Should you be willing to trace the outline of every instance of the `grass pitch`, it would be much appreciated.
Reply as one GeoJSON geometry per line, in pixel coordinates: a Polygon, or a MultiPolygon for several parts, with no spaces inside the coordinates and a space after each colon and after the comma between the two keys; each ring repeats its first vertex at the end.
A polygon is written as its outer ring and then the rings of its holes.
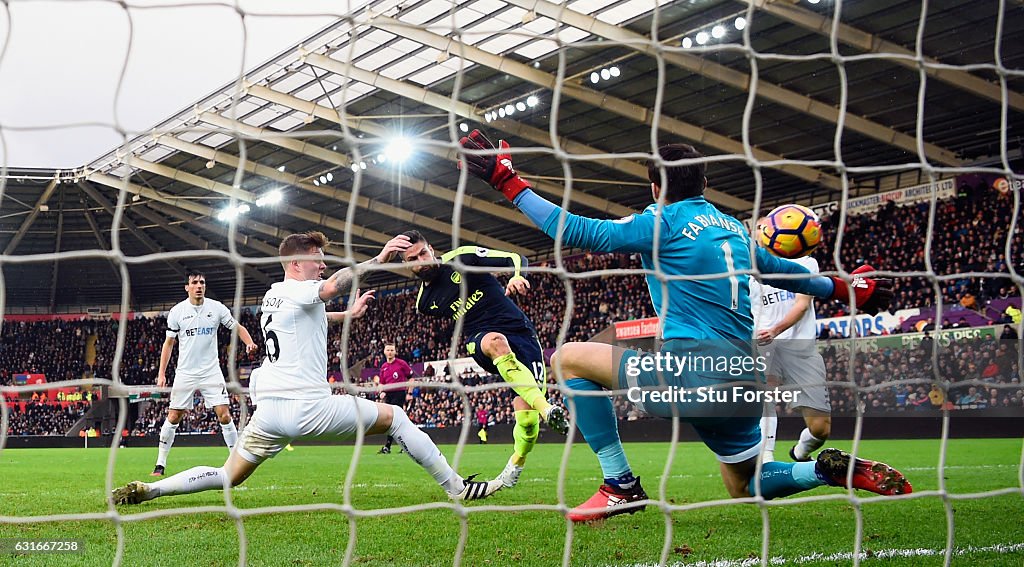
{"type": "MultiPolygon", "coordinates": [[[[243,517],[247,564],[255,566],[341,565],[353,533],[352,565],[452,565],[461,530],[459,515],[446,507],[403,513],[395,508],[446,504],[444,493],[405,455],[377,455],[375,440],[363,449],[352,481],[350,505],[360,512],[385,509],[386,515],[350,519],[343,510],[282,511],[243,517]]],[[[100,566],[113,563],[119,537],[113,520],[9,523],[47,514],[107,513],[104,485],[109,449],[5,449],[0,456],[0,538],[84,539],[84,553],[63,555],[0,555],[0,565],[100,566]]],[[[656,565],[668,538],[668,563],[733,566],[760,563],[763,512],[757,505],[731,504],[667,513],[653,506],[643,512],[571,529],[572,565],[656,565]]],[[[1024,565],[1024,499],[1020,491],[1021,440],[950,440],[945,473],[946,489],[953,494],[1016,488],[1017,493],[951,502],[955,520],[953,565],[1024,565]]],[[[219,566],[239,564],[241,530],[224,511],[196,512],[194,508],[224,506],[221,492],[206,492],[117,508],[124,534],[123,566],[219,566]],[[137,515],[175,509],[182,514],[145,518],[137,515]]],[[[353,447],[299,446],[264,464],[244,485],[233,492],[234,505],[244,510],[300,505],[342,505],[353,447]]],[[[947,534],[947,515],[941,498],[933,497],[898,500],[874,497],[862,504],[864,565],[941,565],[947,534]]],[[[474,566],[525,565],[560,565],[570,529],[558,510],[469,511],[462,564],[474,566]]],[[[854,548],[857,510],[847,500],[821,500],[767,508],[771,532],[769,555],[779,564],[846,565],[854,548]]],[[[670,446],[666,443],[630,443],[625,446],[631,463],[653,499],[664,479],[666,501],[680,506],[726,498],[714,456],[699,443],[680,443],[667,478],[662,476],[670,446]]],[[[471,506],[556,505],[563,444],[538,444],[518,487],[471,506]]],[[[938,440],[862,441],[860,454],[888,462],[905,472],[917,491],[938,490],[938,440]]],[[[599,465],[585,444],[573,445],[564,481],[565,504],[572,506],[589,497],[599,484],[599,465]]],[[[458,470],[490,477],[500,472],[512,449],[509,445],[466,446],[458,470]]],[[[132,449],[116,451],[115,486],[136,479],[148,480],[157,449],[132,449]]],[[[197,465],[221,465],[226,449],[176,447],[170,455],[169,474],[197,465]]],[[[803,495],[844,495],[840,489],[820,488],[803,495]]],[[[455,446],[441,447],[452,462],[455,446]]],[[[849,450],[849,441],[829,444],[849,450]]],[[[789,449],[780,439],[778,454],[789,449]]]]}

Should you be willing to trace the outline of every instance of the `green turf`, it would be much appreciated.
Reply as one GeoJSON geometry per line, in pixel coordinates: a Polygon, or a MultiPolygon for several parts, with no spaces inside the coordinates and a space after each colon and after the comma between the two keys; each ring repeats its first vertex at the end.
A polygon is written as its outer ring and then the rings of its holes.
{"type": "MultiPolygon", "coordinates": [[[[0,515],[20,518],[47,514],[105,512],[104,475],[109,451],[94,449],[0,450],[0,515]]],[[[222,513],[191,514],[124,523],[124,566],[217,566],[238,564],[239,534],[235,522],[222,513]]],[[[344,503],[343,488],[353,448],[300,446],[263,465],[234,496],[236,506],[245,509],[282,505],[344,503]]],[[[350,521],[342,511],[261,514],[244,520],[250,566],[341,565],[349,539],[350,521]]],[[[448,509],[356,519],[353,565],[452,565],[460,531],[458,516],[448,509]]],[[[555,511],[491,512],[470,513],[463,565],[556,565],[561,562],[567,531],[565,520],[555,511]]],[[[762,523],[758,506],[731,505],[672,513],[669,563],[742,559],[760,555],[762,523]]],[[[786,558],[791,565],[800,556],[853,551],[856,513],[848,502],[823,500],[770,509],[770,556],[786,558]]],[[[573,565],[656,564],[665,541],[666,515],[650,507],[644,512],[574,529],[571,551],[573,565]]],[[[947,531],[945,510],[939,498],[893,501],[878,497],[863,505],[865,550],[944,549],[947,531]]],[[[406,455],[374,455],[375,445],[363,453],[353,481],[352,504],[359,511],[446,501],[442,492],[406,455]]],[[[976,492],[1018,486],[1021,440],[955,440],[949,442],[946,481],[950,493],[976,492]]],[[[0,525],[0,537],[85,539],[86,553],[78,555],[0,556],[0,565],[111,565],[118,537],[112,520],[0,525]]],[[[1024,499],[1019,494],[953,503],[956,518],[955,545],[962,548],[1024,543],[1024,499]]],[[[725,498],[714,458],[701,444],[679,444],[667,484],[666,498],[677,505],[725,498]]],[[[904,469],[917,490],[936,490],[939,441],[863,441],[860,452],[904,469]]],[[[556,486],[563,445],[543,443],[533,452],[519,488],[498,493],[488,504],[557,504],[556,486]]],[[[570,505],[584,500],[598,487],[597,461],[584,444],[573,448],[566,473],[565,498],[570,505]]],[[[630,461],[652,497],[656,497],[669,448],[666,443],[628,444],[630,461]]],[[[496,475],[508,457],[509,445],[471,446],[466,447],[459,470],[496,475]]],[[[148,476],[156,449],[119,449],[114,480],[119,484],[148,476]]],[[[168,498],[118,510],[123,514],[223,504],[219,491],[168,498]]],[[[226,453],[223,448],[176,448],[171,454],[169,473],[200,464],[219,465],[226,453]]],[[[954,565],[1024,565],[1024,553],[1015,553],[975,552],[956,557],[954,565]]],[[[865,565],[942,565],[941,557],[869,559],[865,565]]],[[[837,489],[819,488],[805,495],[841,494],[837,489]]],[[[455,447],[442,447],[451,460],[455,447]]],[[[847,441],[833,444],[848,449],[847,441]]]]}

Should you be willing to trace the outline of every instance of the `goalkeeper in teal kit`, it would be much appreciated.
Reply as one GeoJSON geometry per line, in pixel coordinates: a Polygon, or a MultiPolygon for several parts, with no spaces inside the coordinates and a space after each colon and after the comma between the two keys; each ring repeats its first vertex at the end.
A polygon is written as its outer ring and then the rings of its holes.
{"type": "MultiPolygon", "coordinates": [[[[737,498],[760,494],[767,499],[786,496],[824,485],[846,486],[849,468],[853,466],[852,487],[887,495],[911,493],[912,488],[901,473],[885,464],[851,457],[838,449],[824,449],[816,461],[804,463],[764,462],[759,480],[754,477],[761,446],[760,419],[762,403],[745,401],[747,394],[757,394],[751,313],[746,271],[752,271],[749,235],[742,224],[703,199],[707,182],[704,163],[659,167],[652,162],[648,169],[654,201],[665,195],[663,208],[654,203],[641,213],[615,221],[592,219],[569,213],[530,190],[529,184],[514,172],[507,144],[502,140],[498,150],[477,130],[459,141],[465,150],[462,166],[500,191],[549,237],[558,238],[560,218],[565,217],[561,238],[564,246],[597,251],[640,253],[645,269],[662,274],[665,282],[650,274],[646,276],[653,305],[661,320],[664,343],[661,354],[643,353],[597,343],[566,343],[552,356],[552,367],[560,367],[568,388],[579,391],[630,390],[630,400],[652,415],[689,421],[719,460],[722,478],[730,495],[737,498]],[[666,401],[665,390],[688,392],[666,401]],[[719,394],[707,402],[707,391],[719,394]]],[[[587,521],[640,510],[648,497],[628,463],[618,435],[616,417],[609,397],[573,395],[577,426],[598,457],[605,481],[590,499],[568,512],[572,521],[587,521]]],[[[848,301],[869,314],[887,307],[892,297],[891,281],[857,275],[874,270],[869,265],[856,269],[852,287],[839,278],[817,276],[795,279],[772,279],[769,274],[810,274],[801,265],[772,256],[758,246],[753,257],[767,284],[799,293],[848,301]]],[[[658,149],[663,161],[697,160],[703,156],[690,145],[674,144],[658,149]]]]}

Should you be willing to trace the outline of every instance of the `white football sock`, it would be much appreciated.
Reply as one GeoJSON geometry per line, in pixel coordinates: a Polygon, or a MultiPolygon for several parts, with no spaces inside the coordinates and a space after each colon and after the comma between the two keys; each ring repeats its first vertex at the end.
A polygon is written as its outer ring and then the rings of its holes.
{"type": "Polygon", "coordinates": [[[760,425],[762,434],[763,447],[763,451],[769,453],[773,453],[775,448],[778,420],[774,406],[770,406],[770,410],[767,406],[766,409],[768,415],[763,416],[760,421],[760,425]]]}
{"type": "Polygon", "coordinates": [[[156,465],[165,467],[168,455],[174,441],[176,430],[179,425],[171,423],[165,419],[160,431],[159,438],[159,446],[158,457],[156,465]]]}
{"type": "Polygon", "coordinates": [[[413,423],[402,408],[393,407],[393,421],[388,433],[395,441],[414,461],[422,467],[451,495],[457,495],[465,488],[464,480],[450,466],[444,456],[430,438],[413,423]]]}
{"type": "Polygon", "coordinates": [[[826,440],[824,439],[819,439],[810,432],[808,428],[805,428],[801,433],[799,442],[794,449],[794,453],[797,458],[802,460],[808,458],[812,452],[822,447],[826,440]]]}
{"type": "Polygon", "coordinates": [[[237,429],[233,421],[230,421],[226,424],[221,424],[223,438],[229,450],[233,449],[237,441],[238,435],[237,429]]]}
{"type": "Polygon", "coordinates": [[[156,482],[147,484],[149,489],[146,495],[146,500],[164,496],[193,493],[211,490],[222,490],[227,476],[223,468],[217,468],[206,466],[197,466],[156,482]]]}

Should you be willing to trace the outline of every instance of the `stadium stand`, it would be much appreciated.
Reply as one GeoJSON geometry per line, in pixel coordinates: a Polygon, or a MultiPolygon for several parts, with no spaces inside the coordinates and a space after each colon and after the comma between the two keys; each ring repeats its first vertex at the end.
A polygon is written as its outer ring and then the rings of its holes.
{"type": "MultiPolygon", "coordinates": [[[[1013,209],[1012,199],[1005,195],[992,199],[992,192],[971,191],[966,186],[959,197],[937,202],[934,237],[931,248],[932,267],[938,275],[971,272],[1008,272],[1005,244],[1013,209]]],[[[929,213],[929,202],[900,207],[891,202],[873,214],[848,216],[843,236],[840,257],[846,269],[867,262],[880,269],[898,266],[901,271],[925,271],[925,247],[929,213]]],[[[964,278],[947,282],[942,289],[946,312],[953,308],[973,309],[989,320],[998,321],[1003,313],[987,309],[989,301],[1019,295],[1008,278],[964,278]]],[[[925,278],[896,278],[894,309],[933,307],[936,293],[925,278]]],[[[835,270],[833,257],[838,217],[823,217],[823,241],[815,254],[822,271],[835,270]]],[[[1011,243],[1011,258],[1017,271],[1024,270],[1024,237],[1020,223],[1011,243]]],[[[817,317],[832,317],[847,314],[841,304],[818,301],[817,317]]]]}
{"type": "MultiPolygon", "coordinates": [[[[1000,337],[962,341],[939,351],[939,372],[953,384],[948,392],[936,390],[929,354],[919,348],[892,348],[856,355],[853,374],[858,385],[870,389],[857,399],[850,388],[835,386],[829,389],[835,413],[853,412],[860,402],[868,413],[939,409],[1021,408],[1024,403],[1011,327],[1004,327],[1000,337]],[[920,380],[919,384],[888,388],[879,385],[898,379],[920,380]]],[[[0,336],[0,383],[12,385],[16,373],[45,374],[50,380],[111,375],[119,320],[7,321],[0,336]],[[95,364],[86,363],[87,338],[95,333],[95,364]]],[[[342,326],[331,326],[329,338],[329,371],[339,380],[343,364],[379,368],[384,342],[395,342],[399,356],[415,364],[449,357],[451,323],[425,319],[415,312],[416,287],[381,293],[369,314],[352,326],[348,358],[342,357],[342,326]]],[[[957,197],[937,203],[933,248],[934,268],[938,274],[978,271],[1008,272],[1004,246],[1013,206],[1009,198],[980,198],[968,188],[957,197]]],[[[868,262],[880,267],[898,265],[907,270],[924,270],[924,246],[929,210],[928,203],[902,207],[890,203],[875,213],[848,217],[840,255],[845,266],[868,262]]],[[[642,274],[573,278],[573,312],[566,341],[587,340],[615,322],[654,316],[642,274]]],[[[943,286],[944,315],[940,329],[1012,322],[1005,308],[1019,305],[1018,293],[1007,278],[961,278],[943,286]]],[[[139,316],[128,320],[120,378],[128,385],[152,385],[158,367],[165,326],[164,318],[139,316]]],[[[555,346],[567,304],[565,283],[549,273],[532,273],[532,293],[519,303],[534,323],[544,347],[555,346]]],[[[37,401],[11,401],[11,435],[62,435],[88,410],[88,402],[61,405],[37,401]]],[[[460,427],[463,416],[462,400],[450,390],[423,386],[410,390],[406,407],[413,421],[424,427],[460,427]]],[[[896,281],[895,309],[922,308],[923,329],[935,332],[933,290],[924,278],[901,278],[896,281]]],[[[624,254],[582,254],[564,259],[565,270],[577,274],[609,269],[640,270],[639,258],[624,254]]],[[[510,389],[494,389],[470,394],[471,415],[483,408],[491,424],[512,423],[510,389]]],[[[154,434],[166,409],[160,401],[140,404],[130,427],[132,436],[154,434]]],[[[214,412],[200,405],[181,425],[181,433],[207,434],[218,431],[214,412]]],[[[846,380],[849,351],[827,342],[823,349],[830,381],[846,380]]],[[[822,270],[831,270],[836,226],[825,216],[825,239],[816,254],[822,270]]],[[[262,353],[262,333],[252,333],[261,349],[255,356],[236,350],[235,367],[256,366],[262,353]]],[[[1024,271],[1024,243],[1018,233],[1011,241],[1011,257],[1017,270],[1024,271]]],[[[819,318],[845,315],[840,304],[816,303],[819,318]]],[[[460,377],[467,386],[499,381],[498,376],[468,374],[460,377]]],[[[620,399],[615,402],[621,419],[637,419],[644,416],[620,399]]],[[[220,339],[222,369],[226,374],[230,335],[222,327],[220,339]]],[[[256,312],[244,309],[239,321],[254,332],[260,326],[256,312]]],[[[889,330],[894,333],[916,330],[906,325],[889,330]]],[[[238,417],[238,399],[232,398],[232,412],[238,417]]],[[[460,342],[457,357],[468,356],[460,342]]],[[[553,262],[541,262],[533,266],[552,267],[553,262]]],[[[344,310],[344,301],[330,309],[344,310]]],[[[173,381],[173,364],[167,373],[173,381]]]]}

